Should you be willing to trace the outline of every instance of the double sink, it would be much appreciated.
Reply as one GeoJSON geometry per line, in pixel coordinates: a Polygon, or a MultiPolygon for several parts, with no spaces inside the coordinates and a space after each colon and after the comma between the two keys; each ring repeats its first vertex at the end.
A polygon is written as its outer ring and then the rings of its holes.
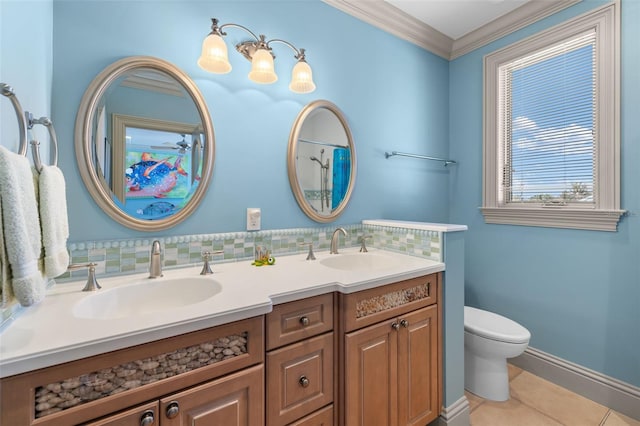
{"type": "MultiPolygon", "coordinates": [[[[221,293],[223,287],[220,281],[210,276],[186,275],[182,277],[147,279],[139,279],[126,285],[99,291],[84,298],[75,303],[72,311],[74,316],[78,318],[105,320],[124,318],[160,312],[166,313],[172,309],[179,308],[203,302],[221,293]]],[[[319,264],[331,269],[354,272],[388,269],[396,263],[391,257],[372,253],[346,253],[327,256],[319,260],[319,264]]]]}

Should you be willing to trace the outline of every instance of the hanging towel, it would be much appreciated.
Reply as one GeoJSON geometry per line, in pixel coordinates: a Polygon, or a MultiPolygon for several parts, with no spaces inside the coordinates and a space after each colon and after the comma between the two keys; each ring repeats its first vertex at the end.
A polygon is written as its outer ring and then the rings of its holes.
{"type": "Polygon", "coordinates": [[[43,300],[46,290],[46,282],[42,272],[41,255],[41,232],[36,194],[34,173],[27,158],[14,153],[0,146],[0,189],[2,221],[5,247],[10,268],[13,293],[22,306],[30,306],[43,300]]]}
{"type": "Polygon", "coordinates": [[[4,236],[2,218],[2,204],[1,206],[2,198],[0,196],[0,307],[4,308],[9,306],[15,299],[11,286],[11,281],[9,263],[6,250],[6,246],[4,242],[4,236]]]}
{"type": "Polygon", "coordinates": [[[38,178],[38,190],[40,220],[42,231],[42,243],[44,250],[44,271],[47,278],[54,278],[66,272],[69,262],[69,256],[66,245],[69,234],[66,195],[66,186],[63,173],[57,166],[43,165],[38,178]]]}

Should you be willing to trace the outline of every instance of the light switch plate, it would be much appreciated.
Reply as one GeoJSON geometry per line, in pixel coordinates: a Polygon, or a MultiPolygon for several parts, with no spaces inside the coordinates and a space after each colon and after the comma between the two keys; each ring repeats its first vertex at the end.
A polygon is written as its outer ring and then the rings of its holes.
{"type": "Polygon", "coordinates": [[[261,224],[261,212],[260,208],[247,208],[247,231],[255,231],[260,230],[261,224]]]}

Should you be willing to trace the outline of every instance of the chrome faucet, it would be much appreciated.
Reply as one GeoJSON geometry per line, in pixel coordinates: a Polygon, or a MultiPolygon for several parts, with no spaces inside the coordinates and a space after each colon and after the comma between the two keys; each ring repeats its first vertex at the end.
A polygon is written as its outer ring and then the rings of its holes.
{"type": "Polygon", "coordinates": [[[163,276],[162,270],[161,251],[161,246],[159,240],[154,240],[151,247],[150,259],[149,274],[149,278],[155,278],[163,276]]]}
{"type": "Polygon", "coordinates": [[[331,254],[338,254],[339,233],[341,232],[344,236],[345,238],[347,237],[347,233],[345,229],[341,227],[339,227],[333,232],[331,240],[330,253],[331,254]]]}

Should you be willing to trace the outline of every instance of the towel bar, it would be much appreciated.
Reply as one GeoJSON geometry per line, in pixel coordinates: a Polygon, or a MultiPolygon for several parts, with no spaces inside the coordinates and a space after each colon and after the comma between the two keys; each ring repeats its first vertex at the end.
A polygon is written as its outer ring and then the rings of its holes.
{"type": "Polygon", "coordinates": [[[385,151],[385,158],[389,159],[387,158],[394,156],[402,156],[416,158],[443,162],[445,166],[452,164],[456,164],[456,161],[447,159],[432,157],[423,155],[406,153],[393,151],[390,153],[385,151]]]}
{"type": "Polygon", "coordinates": [[[26,155],[27,147],[27,123],[26,118],[21,105],[14,92],[11,86],[5,83],[0,83],[0,91],[4,96],[9,98],[15,110],[18,122],[19,128],[19,134],[20,140],[18,153],[24,156],[26,155]]]}
{"type": "MultiPolygon", "coordinates": [[[[52,121],[47,117],[41,117],[37,119],[33,118],[33,116],[30,112],[26,111],[25,116],[28,123],[28,130],[32,129],[35,124],[39,124],[44,126],[48,129],[52,147],[51,159],[52,157],[52,165],[57,165],[58,157],[58,145],[57,138],[52,121]]],[[[41,171],[43,166],[39,151],[40,142],[34,139],[30,141],[35,168],[39,172],[41,171]]]]}
{"type": "MultiPolygon", "coordinates": [[[[57,165],[58,157],[58,145],[56,133],[51,120],[47,117],[33,118],[33,114],[28,111],[24,111],[11,86],[5,83],[0,83],[0,93],[4,96],[10,99],[15,110],[18,121],[19,129],[19,136],[20,140],[18,152],[19,155],[26,156],[28,143],[27,144],[28,135],[27,131],[32,129],[34,125],[38,124],[43,125],[48,129],[52,145],[52,150],[51,155],[52,161],[52,165],[57,165]]],[[[34,139],[29,142],[31,146],[33,159],[36,170],[40,172],[43,166],[40,155],[39,148],[40,142],[34,139]]]]}

